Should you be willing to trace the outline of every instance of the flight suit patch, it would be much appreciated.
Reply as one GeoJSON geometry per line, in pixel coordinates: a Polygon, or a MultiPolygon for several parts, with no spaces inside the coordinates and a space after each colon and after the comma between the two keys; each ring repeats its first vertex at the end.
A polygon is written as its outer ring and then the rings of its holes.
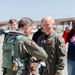
{"type": "Polygon", "coordinates": [[[38,45],[32,40],[31,43],[31,45],[36,46],[38,45]]]}
{"type": "Polygon", "coordinates": [[[53,40],[48,40],[47,39],[46,44],[52,44],[53,42],[53,40]]]}

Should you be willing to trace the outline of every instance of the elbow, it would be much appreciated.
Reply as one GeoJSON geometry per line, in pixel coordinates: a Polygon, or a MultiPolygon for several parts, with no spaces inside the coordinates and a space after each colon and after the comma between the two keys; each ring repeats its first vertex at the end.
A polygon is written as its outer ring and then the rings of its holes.
{"type": "Polygon", "coordinates": [[[45,60],[49,57],[47,56],[49,55],[45,54],[44,53],[43,60],[45,60]]]}
{"type": "Polygon", "coordinates": [[[48,56],[47,54],[42,54],[36,58],[38,58],[38,60],[45,60],[49,57],[48,56]]]}

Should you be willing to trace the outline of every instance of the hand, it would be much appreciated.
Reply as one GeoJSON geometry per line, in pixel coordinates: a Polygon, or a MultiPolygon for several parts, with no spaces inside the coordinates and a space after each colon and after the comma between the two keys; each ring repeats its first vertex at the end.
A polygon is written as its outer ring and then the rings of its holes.
{"type": "Polygon", "coordinates": [[[31,60],[35,60],[36,62],[37,58],[33,56],[32,55],[31,60]]]}

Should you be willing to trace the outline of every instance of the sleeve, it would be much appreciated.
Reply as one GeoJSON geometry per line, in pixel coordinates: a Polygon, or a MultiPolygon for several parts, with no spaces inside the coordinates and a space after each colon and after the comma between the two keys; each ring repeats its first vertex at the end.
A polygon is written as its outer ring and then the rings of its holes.
{"type": "Polygon", "coordinates": [[[38,60],[43,60],[41,59],[46,60],[48,56],[44,49],[43,48],[38,46],[34,41],[32,45],[32,40],[29,39],[24,37],[24,38],[21,39],[24,44],[23,43],[23,48],[26,52],[32,56],[36,57],[38,60]]]}
{"type": "Polygon", "coordinates": [[[65,44],[67,43],[67,39],[68,33],[66,33],[65,30],[62,36],[64,38],[65,44]]]}
{"type": "Polygon", "coordinates": [[[64,68],[66,61],[66,49],[64,39],[63,40],[62,36],[58,36],[57,38],[56,45],[57,55],[58,59],[57,57],[58,61],[58,64],[56,66],[56,73],[61,73],[61,72],[64,68]]]}

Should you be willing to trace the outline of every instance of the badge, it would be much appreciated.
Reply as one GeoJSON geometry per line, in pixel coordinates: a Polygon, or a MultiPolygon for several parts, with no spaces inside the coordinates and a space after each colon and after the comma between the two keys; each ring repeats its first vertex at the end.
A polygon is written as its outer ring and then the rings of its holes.
{"type": "Polygon", "coordinates": [[[48,40],[47,39],[46,44],[52,44],[53,42],[53,40],[48,40]]]}
{"type": "Polygon", "coordinates": [[[42,39],[41,44],[45,44],[45,40],[43,40],[42,39]]]}

